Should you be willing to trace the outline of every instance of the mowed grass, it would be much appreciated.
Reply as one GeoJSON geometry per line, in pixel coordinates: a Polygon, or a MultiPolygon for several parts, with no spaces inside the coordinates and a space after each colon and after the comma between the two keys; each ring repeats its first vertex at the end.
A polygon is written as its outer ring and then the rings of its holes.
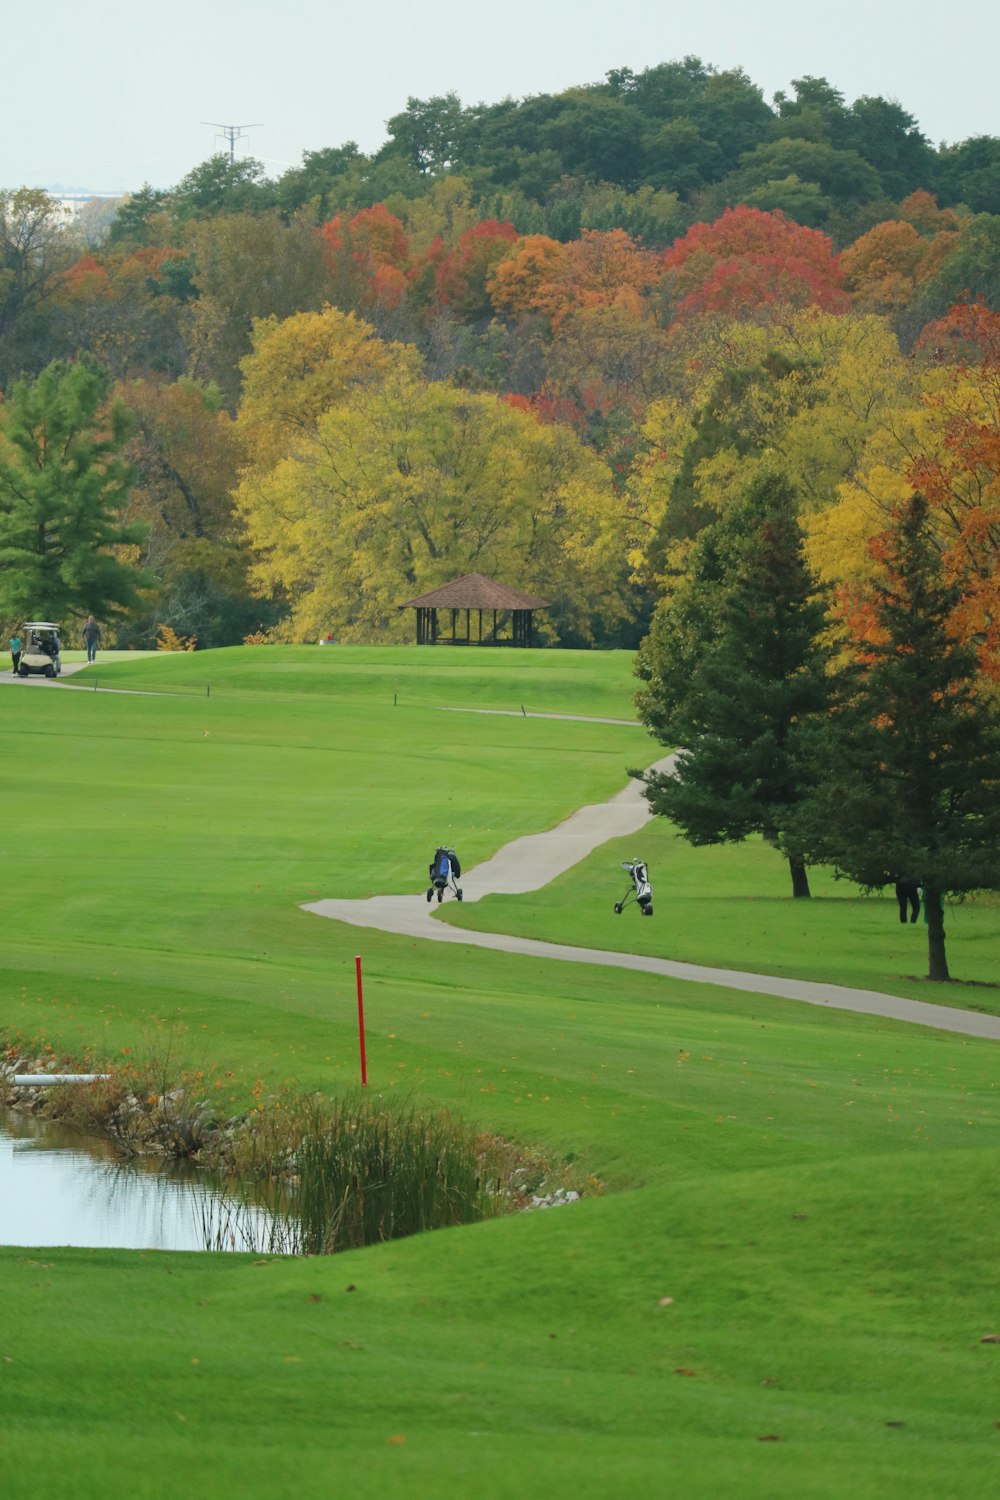
{"type": "MultiPolygon", "coordinates": [[[[163,653],[153,665],[138,653],[118,653],[102,658],[75,678],[77,682],[127,688],[193,694],[224,693],[228,696],[280,696],[297,701],[308,694],[379,705],[490,709],[510,713],[566,713],[636,720],[634,697],[637,685],[631,675],[632,653],[429,647],[328,646],[232,648],[207,652],[163,653]]],[[[451,733],[444,723],[442,737],[451,733]]]]}
{"type": "MultiPolygon", "coordinates": [[[[622,785],[624,767],[658,754],[638,729],[438,712],[439,682],[396,708],[339,677],[239,694],[224,671],[254,650],[180,662],[213,673],[212,698],[149,698],[16,687],[0,693],[0,732],[8,790],[1,843],[7,880],[0,1029],[44,1034],[59,1048],[173,1048],[179,1062],[222,1067],[220,1105],[239,1108],[255,1084],[339,1090],[357,1081],[353,954],[364,955],[370,1087],[439,1106],[543,1148],[592,1182],[592,1195],[573,1206],[309,1261],[48,1249],[0,1251],[0,1466],[4,1495],[163,1496],[198,1486],[222,1497],[359,1496],[980,1496],[988,1492],[1000,1430],[996,1299],[997,1050],[995,1045],[717,988],[382,936],[303,914],[296,903],[316,896],[421,889],[430,847],[447,836],[470,864],[518,833],[543,828],[622,785]]],[[[609,912],[625,883],[614,845],[532,902],[594,945],[661,932],[667,863],[642,836],[658,889],[654,921],[609,912]]],[[[520,685],[555,712],[583,712],[587,671],[604,703],[631,694],[626,661],[537,652],[549,676],[520,685]]],[[[486,653],[452,653],[466,659],[442,705],[497,692],[497,668],[486,653]]],[[[116,667],[158,688],[176,659],[116,667]]],[[[919,940],[886,905],[878,930],[893,942],[919,940]]],[[[716,873],[719,921],[746,896],[716,873]]],[[[801,913],[787,900],[787,922],[771,919],[785,956],[801,913]]]]}
{"type": "Polygon", "coordinates": [[[683,962],[839,984],[1000,1015],[1000,896],[990,892],[946,903],[945,924],[951,984],[928,981],[927,928],[922,919],[901,926],[893,890],[867,895],[823,868],[809,870],[811,899],[791,902],[788,863],[757,837],[737,846],[691,847],[668,823],[657,819],[636,835],[608,843],[543,890],[519,896],[492,896],[474,904],[443,908],[443,919],[463,928],[505,932],[579,946],[636,952],[683,962]],[[654,917],[643,920],[633,901],[618,915],[613,908],[632,888],[621,862],[638,857],[647,861],[654,892],[654,917]]]}

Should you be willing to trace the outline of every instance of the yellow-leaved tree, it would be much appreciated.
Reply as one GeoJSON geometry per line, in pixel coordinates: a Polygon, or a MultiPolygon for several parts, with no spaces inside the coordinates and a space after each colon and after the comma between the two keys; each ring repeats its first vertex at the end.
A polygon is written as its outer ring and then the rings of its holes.
{"type": "Polygon", "coordinates": [[[373,326],[354,315],[328,305],[318,312],[301,312],[282,320],[273,317],[258,320],[253,324],[252,350],[241,362],[243,389],[235,426],[247,464],[247,471],[265,472],[294,449],[300,437],[313,435],[318,417],[350,389],[384,373],[394,349],[377,338],[373,326]]]}
{"type": "Polygon", "coordinates": [[[268,468],[254,467],[237,491],[237,504],[256,558],[254,575],[262,592],[282,591],[289,604],[286,638],[305,641],[331,629],[340,640],[406,640],[414,624],[398,604],[468,572],[481,572],[554,601],[546,623],[562,640],[586,641],[597,625],[606,630],[623,614],[624,546],[621,516],[606,465],[567,429],[547,425],[500,399],[424,379],[415,350],[382,345],[382,365],[366,379],[346,384],[313,422],[289,426],[284,455],[268,468]]]}
{"type": "Polygon", "coordinates": [[[805,522],[837,503],[842,485],[853,480],[872,434],[891,429],[912,406],[914,375],[886,321],[874,315],[840,315],[809,308],[763,323],[707,319],[678,333],[678,393],[652,405],[642,431],[643,451],[631,474],[628,495],[635,528],[633,565],[639,577],[662,578],[681,568],[691,541],[703,525],[724,513],[760,471],[781,470],[797,493],[805,522]]]}

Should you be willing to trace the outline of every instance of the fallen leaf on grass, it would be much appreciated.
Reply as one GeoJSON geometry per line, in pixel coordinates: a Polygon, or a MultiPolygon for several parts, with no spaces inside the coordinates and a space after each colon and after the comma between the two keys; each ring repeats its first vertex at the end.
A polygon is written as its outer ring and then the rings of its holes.
{"type": "Polygon", "coordinates": [[[767,1434],[758,1436],[757,1441],[760,1442],[780,1442],[781,1438],[775,1434],[767,1434]]]}
{"type": "Polygon", "coordinates": [[[405,1435],[397,1434],[389,1437],[388,1442],[391,1444],[398,1445],[405,1444],[406,1440],[405,1435]]]}
{"type": "Polygon", "coordinates": [[[659,1298],[659,1304],[661,1307],[671,1305],[674,1299],[670,1296],[659,1298]]]}
{"type": "Polygon", "coordinates": [[[696,1373],[693,1369],[682,1367],[677,1367],[674,1372],[676,1375],[684,1377],[694,1377],[696,1373]]]}
{"type": "Polygon", "coordinates": [[[1000,1333],[994,1333],[981,1338],[980,1343],[1000,1344],[1000,1333]]]}

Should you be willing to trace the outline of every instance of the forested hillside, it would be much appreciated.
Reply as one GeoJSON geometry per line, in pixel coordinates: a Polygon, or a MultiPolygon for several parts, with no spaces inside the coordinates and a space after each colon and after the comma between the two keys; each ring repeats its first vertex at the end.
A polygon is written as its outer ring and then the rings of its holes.
{"type": "Polygon", "coordinates": [[[398,639],[410,626],[395,604],[462,572],[483,571],[554,599],[548,638],[565,644],[638,645],[659,599],[683,576],[694,541],[765,470],[779,469],[795,493],[812,564],[851,632],[871,628],[867,593],[893,512],[917,487],[930,498],[941,556],[967,580],[960,626],[992,673],[996,660],[996,548],[1000,532],[1000,138],[933,146],[901,103],[871,96],[849,102],[825,79],[803,78],[769,102],[750,78],[690,58],[556,94],[465,107],[456,96],[408,101],[371,157],[349,142],[315,151],[274,181],[255,160],[213,156],[167,192],[145,188],[106,211],[93,204],[70,229],[46,193],[10,184],[0,194],[0,617],[45,607],[69,621],[96,612],[124,644],[151,644],[167,630],[205,647],[254,638],[398,639]],[[65,506],[87,437],[109,444],[130,482],[89,486],[90,526],[69,525],[65,506]],[[100,591],[102,571],[74,563],[74,537],[115,536],[115,563],[134,569],[133,587],[100,591]],[[73,409],[71,371],[83,361],[107,390],[100,411],[73,409]],[[73,457],[36,441],[56,411],[82,435],[73,457]]]}

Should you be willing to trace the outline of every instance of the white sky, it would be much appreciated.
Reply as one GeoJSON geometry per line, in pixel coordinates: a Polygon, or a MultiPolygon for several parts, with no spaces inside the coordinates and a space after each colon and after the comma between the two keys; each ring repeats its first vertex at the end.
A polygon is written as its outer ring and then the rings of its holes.
{"type": "Polygon", "coordinates": [[[851,101],[865,93],[898,100],[934,143],[1000,132],[1000,106],[996,80],[1000,42],[1000,6],[993,0],[843,0],[836,6],[803,0],[503,0],[487,6],[467,0],[174,0],[159,6],[135,0],[48,0],[44,5],[18,7],[5,21],[4,127],[0,134],[0,185],[126,192],[143,186],[169,187],[226,143],[203,121],[250,126],[236,150],[262,159],[271,177],[301,163],[302,153],[355,140],[367,152],[383,144],[386,119],[404,109],[407,99],[455,91],[465,105],[545,92],[599,80],[614,67],[641,69],[693,53],[719,68],[742,66],[768,99],[805,73],[825,77],[851,101]]]}

